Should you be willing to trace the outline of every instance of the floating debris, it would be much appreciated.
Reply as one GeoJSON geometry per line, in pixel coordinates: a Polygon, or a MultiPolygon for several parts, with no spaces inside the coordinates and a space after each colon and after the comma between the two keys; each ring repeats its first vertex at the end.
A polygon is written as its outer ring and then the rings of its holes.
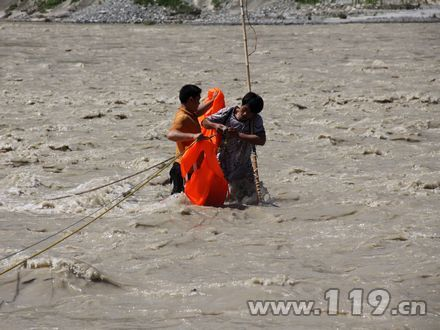
{"type": "Polygon", "coordinates": [[[81,118],[84,119],[91,119],[100,118],[105,116],[105,114],[99,112],[98,114],[93,114],[87,115],[81,118]]]}

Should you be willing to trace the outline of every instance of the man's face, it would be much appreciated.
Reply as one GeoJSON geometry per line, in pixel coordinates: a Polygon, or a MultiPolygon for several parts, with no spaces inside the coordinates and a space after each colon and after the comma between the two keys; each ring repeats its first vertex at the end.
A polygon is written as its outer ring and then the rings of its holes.
{"type": "Polygon", "coordinates": [[[197,111],[200,104],[200,101],[201,97],[199,94],[198,96],[192,97],[189,98],[187,103],[186,106],[189,111],[193,112],[197,111]]]}

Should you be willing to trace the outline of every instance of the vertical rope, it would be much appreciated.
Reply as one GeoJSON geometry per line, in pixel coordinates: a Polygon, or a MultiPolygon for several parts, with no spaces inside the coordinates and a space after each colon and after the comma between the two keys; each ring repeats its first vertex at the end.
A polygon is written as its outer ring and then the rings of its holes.
{"type": "MultiPolygon", "coordinates": [[[[247,81],[248,91],[251,92],[251,88],[250,69],[248,48],[247,37],[245,13],[244,2],[248,0],[240,0],[241,15],[242,21],[243,35],[245,56],[245,60],[247,77],[247,81]]],[[[256,188],[257,196],[257,203],[260,203],[262,200],[261,186],[259,178],[257,157],[256,146],[252,145],[251,161],[252,165],[255,184],[256,188]]],[[[251,127],[251,134],[255,133],[254,132],[254,123],[253,121],[250,123],[251,127]]],[[[247,10],[247,2],[246,4],[246,12],[247,10]]]]}

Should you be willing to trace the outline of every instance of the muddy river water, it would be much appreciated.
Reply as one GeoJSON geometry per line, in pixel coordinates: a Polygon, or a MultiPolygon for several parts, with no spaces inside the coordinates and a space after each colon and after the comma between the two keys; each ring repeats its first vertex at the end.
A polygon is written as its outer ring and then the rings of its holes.
{"type": "MultiPolygon", "coordinates": [[[[191,206],[184,195],[170,197],[165,173],[98,221],[29,262],[26,267],[0,276],[0,328],[321,328],[431,328],[439,326],[440,300],[439,242],[440,152],[440,24],[348,24],[305,26],[256,26],[257,39],[249,30],[250,49],[257,48],[250,58],[253,90],[263,96],[266,105],[262,113],[268,139],[267,145],[258,148],[260,177],[269,193],[268,204],[257,206],[227,205],[223,208],[191,206]],[[310,316],[278,315],[251,316],[248,300],[313,300],[320,310],[310,316]],[[416,316],[393,315],[402,300],[413,300],[427,304],[416,316]],[[354,316],[349,295],[355,288],[363,291],[361,316],[354,316]],[[391,296],[383,315],[375,315],[372,308],[385,300],[384,291],[391,296]],[[339,311],[334,317],[330,306],[329,293],[338,293],[339,311]]],[[[240,26],[69,25],[65,24],[0,23],[0,259],[51,235],[121,196],[151,172],[91,193],[54,201],[49,198],[85,190],[122,178],[173,156],[174,146],[165,136],[178,105],[178,89],[187,82],[201,85],[204,94],[210,87],[219,87],[225,92],[227,105],[235,105],[246,91],[246,78],[240,26]]],[[[0,271],[52,243],[56,237],[0,262],[0,271]]]]}

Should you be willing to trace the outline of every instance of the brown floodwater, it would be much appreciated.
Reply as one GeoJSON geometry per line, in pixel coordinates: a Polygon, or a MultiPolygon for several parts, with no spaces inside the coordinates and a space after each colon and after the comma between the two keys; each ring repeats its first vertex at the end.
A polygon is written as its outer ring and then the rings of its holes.
{"type": "MultiPolygon", "coordinates": [[[[351,24],[304,26],[256,26],[257,39],[249,30],[250,49],[257,48],[250,58],[253,90],[265,99],[264,119],[268,143],[258,148],[260,177],[268,191],[267,204],[256,206],[227,205],[223,208],[191,206],[184,195],[169,197],[170,185],[162,185],[167,172],[97,221],[70,238],[27,263],[27,267],[0,276],[0,328],[132,328],[280,328],[385,328],[438,328],[440,304],[439,240],[440,148],[440,24],[351,24]],[[321,316],[250,316],[247,300],[314,300],[322,312],[321,316]],[[425,301],[427,308],[426,316],[392,316],[392,310],[403,300],[425,301]],[[389,305],[382,317],[371,314],[377,302],[366,296],[373,289],[385,289],[391,296],[389,305]],[[364,290],[362,316],[353,316],[348,295],[354,289],[364,290]],[[339,314],[329,317],[326,290],[340,289],[339,314]]],[[[50,201],[53,197],[82,191],[122,178],[173,156],[175,146],[165,136],[178,105],[178,89],[187,82],[201,85],[204,94],[210,87],[219,87],[225,92],[227,105],[236,105],[247,90],[241,26],[216,26],[70,25],[64,24],[0,23],[0,259],[47,237],[113,201],[153,172],[147,173],[88,194],[50,201]]],[[[57,236],[0,262],[0,270],[35,253],[61,236],[57,236]]]]}

